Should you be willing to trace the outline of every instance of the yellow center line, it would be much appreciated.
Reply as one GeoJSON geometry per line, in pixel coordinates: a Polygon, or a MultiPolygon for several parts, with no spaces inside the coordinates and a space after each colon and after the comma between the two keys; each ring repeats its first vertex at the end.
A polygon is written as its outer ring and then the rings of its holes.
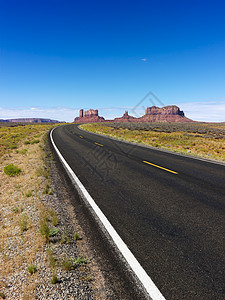
{"type": "Polygon", "coordinates": [[[80,138],[83,138],[83,136],[80,136],[80,138]]]}
{"type": "Polygon", "coordinates": [[[164,170],[175,174],[177,174],[179,173],[165,168],[158,165],[156,165],[147,161],[142,161],[145,163],[153,166],[164,170]]]}
{"type": "Polygon", "coordinates": [[[95,144],[100,146],[103,147],[103,145],[96,142],[95,143],[95,144]]]}

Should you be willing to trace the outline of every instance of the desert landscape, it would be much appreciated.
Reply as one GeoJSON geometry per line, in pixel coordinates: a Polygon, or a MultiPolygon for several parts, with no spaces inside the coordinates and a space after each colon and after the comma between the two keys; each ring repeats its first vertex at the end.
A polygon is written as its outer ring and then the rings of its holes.
{"type": "Polygon", "coordinates": [[[163,122],[159,123],[145,122],[141,123],[131,122],[109,122],[107,123],[103,123],[87,124],[81,125],[81,128],[93,132],[117,138],[119,139],[146,145],[158,148],[170,150],[189,155],[194,155],[201,157],[223,161],[225,161],[225,123],[202,123],[198,122],[184,123],[177,123],[163,122]]]}

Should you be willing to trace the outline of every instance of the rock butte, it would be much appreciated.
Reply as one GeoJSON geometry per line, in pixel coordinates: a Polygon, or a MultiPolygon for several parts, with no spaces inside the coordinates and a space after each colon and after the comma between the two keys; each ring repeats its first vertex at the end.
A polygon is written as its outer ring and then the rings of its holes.
{"type": "Polygon", "coordinates": [[[185,117],[184,112],[180,110],[180,108],[174,105],[170,105],[172,106],[167,106],[160,108],[155,106],[149,107],[146,109],[146,113],[142,117],[136,118],[128,114],[128,110],[127,112],[126,110],[123,116],[119,118],[115,118],[114,120],[106,120],[98,115],[98,110],[95,110],[91,109],[87,111],[83,112],[85,111],[82,109],[80,110],[79,117],[76,117],[74,120],[75,123],[79,123],[102,122],[194,122],[194,121],[185,117]]]}

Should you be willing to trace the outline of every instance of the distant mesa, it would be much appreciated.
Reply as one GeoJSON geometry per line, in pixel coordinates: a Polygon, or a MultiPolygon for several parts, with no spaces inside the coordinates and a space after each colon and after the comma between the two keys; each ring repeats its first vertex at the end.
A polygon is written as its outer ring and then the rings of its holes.
{"type": "Polygon", "coordinates": [[[98,110],[91,109],[87,111],[84,111],[82,108],[79,113],[79,117],[76,117],[74,120],[75,123],[83,123],[98,122],[102,122],[106,120],[104,118],[99,116],[98,114],[98,110]]]}
{"type": "Polygon", "coordinates": [[[119,118],[116,118],[112,121],[117,122],[137,122],[138,120],[139,119],[132,116],[131,117],[128,113],[128,111],[125,111],[124,115],[123,116],[119,118]]]}
{"type": "Polygon", "coordinates": [[[19,118],[17,119],[8,119],[6,120],[0,119],[0,122],[6,122],[23,123],[64,123],[66,122],[62,122],[55,120],[50,119],[36,118],[19,118]]]}
{"type": "Polygon", "coordinates": [[[148,107],[146,110],[146,114],[140,118],[138,119],[142,122],[193,122],[192,120],[185,117],[184,112],[180,110],[180,108],[174,105],[170,105],[172,106],[166,106],[161,108],[155,107],[157,106],[148,107]]]}
{"type": "Polygon", "coordinates": [[[172,106],[167,106],[160,108],[155,106],[149,107],[147,107],[146,112],[142,117],[136,118],[128,114],[128,111],[125,111],[124,115],[122,117],[116,118],[113,120],[106,120],[102,117],[98,117],[98,110],[95,110],[91,109],[85,112],[81,109],[78,118],[77,116],[74,120],[75,123],[81,123],[100,122],[104,122],[102,121],[109,122],[195,122],[192,120],[187,118],[184,113],[185,112],[181,111],[179,107],[174,105],[170,105],[172,106]]]}

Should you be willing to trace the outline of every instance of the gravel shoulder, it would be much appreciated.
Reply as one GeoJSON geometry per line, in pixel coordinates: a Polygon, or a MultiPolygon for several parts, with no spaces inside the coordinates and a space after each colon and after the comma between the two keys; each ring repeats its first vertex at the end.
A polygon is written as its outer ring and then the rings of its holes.
{"type": "MultiPolygon", "coordinates": [[[[0,284],[0,299],[112,299],[113,291],[107,287],[103,274],[98,265],[95,258],[96,254],[89,246],[84,232],[78,222],[75,208],[71,203],[71,197],[66,188],[52,156],[47,139],[48,127],[30,129],[28,124],[26,134],[17,144],[17,148],[5,152],[1,155],[0,168],[0,284]],[[8,176],[4,171],[4,167],[12,163],[20,168],[21,172],[15,176],[8,176]],[[38,133],[38,141],[32,143],[35,139],[38,133]]],[[[15,127],[7,131],[7,139],[21,131],[26,127],[15,127]]]]}

